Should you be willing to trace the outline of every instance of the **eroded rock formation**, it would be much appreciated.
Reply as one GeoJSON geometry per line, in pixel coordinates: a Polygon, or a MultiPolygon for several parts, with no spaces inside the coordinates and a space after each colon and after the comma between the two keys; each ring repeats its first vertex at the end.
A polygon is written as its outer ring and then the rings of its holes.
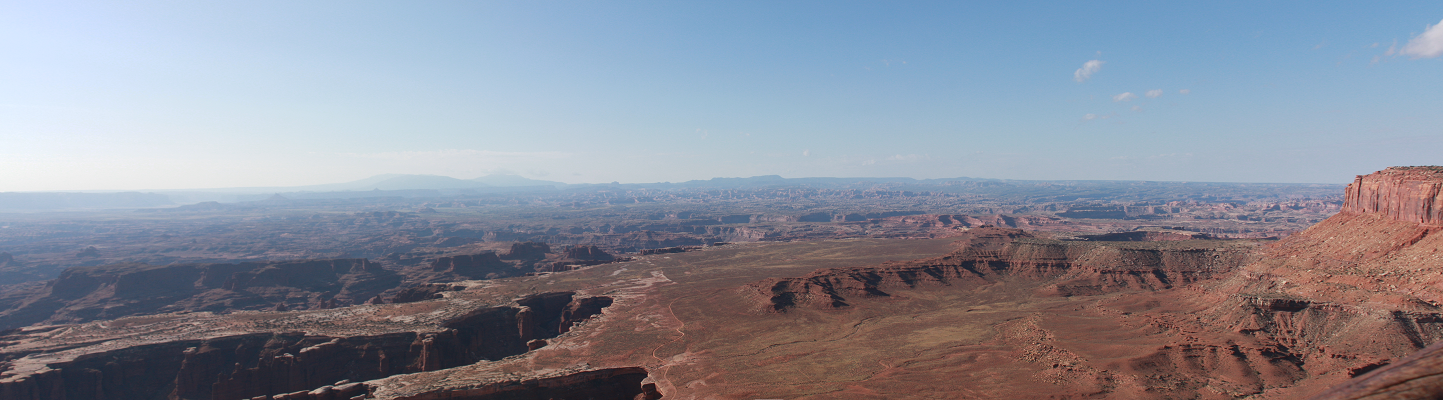
{"type": "Polygon", "coordinates": [[[1041,295],[1094,295],[1129,290],[1163,290],[1185,285],[1226,273],[1243,264],[1253,249],[1249,243],[1224,241],[1117,242],[1066,241],[1040,239],[1023,230],[991,227],[974,229],[964,234],[963,246],[955,253],[940,258],[885,264],[880,266],[818,270],[804,277],[771,279],[747,286],[766,300],[764,308],[779,312],[795,306],[846,307],[849,298],[887,297],[892,289],[910,289],[922,286],[954,286],[977,287],[1016,277],[1044,284],[1037,292],[1041,295]]]}
{"type": "Polygon", "coordinates": [[[1373,214],[1399,221],[1430,225],[1443,224],[1443,197],[1439,196],[1443,183],[1443,167],[1393,167],[1368,175],[1360,175],[1347,187],[1345,201],[1342,212],[1361,214],[1373,214]]]}
{"type": "Polygon", "coordinates": [[[1094,349],[1039,346],[1033,342],[1051,337],[1043,319],[1013,321],[998,329],[1018,338],[1015,344],[1025,349],[1022,360],[1052,364],[1048,372],[1080,393],[1122,394],[1137,391],[1184,397],[1215,390],[1234,396],[1300,397],[1319,394],[1333,398],[1399,398],[1443,392],[1434,376],[1443,375],[1436,349],[1403,358],[1443,339],[1443,235],[1439,235],[1439,188],[1443,186],[1443,167],[1393,168],[1358,178],[1350,188],[1342,212],[1310,228],[1262,248],[1220,246],[1227,242],[1198,240],[1103,242],[1094,240],[1181,239],[1148,234],[1091,236],[1094,241],[1049,241],[1021,231],[994,228],[972,229],[964,235],[964,248],[945,257],[871,267],[822,269],[803,277],[765,280],[744,288],[769,311],[786,311],[796,307],[832,309],[852,306],[867,299],[887,299],[909,290],[955,286],[976,292],[1032,287],[1036,296],[1096,296],[1096,308],[1105,316],[1145,321],[1170,343],[1117,364],[1091,364],[1076,355],[1094,349]],[[1350,383],[1334,392],[1324,389],[1351,379],[1350,383]],[[1207,377],[1203,380],[1176,379],[1181,375],[1207,377]]]}

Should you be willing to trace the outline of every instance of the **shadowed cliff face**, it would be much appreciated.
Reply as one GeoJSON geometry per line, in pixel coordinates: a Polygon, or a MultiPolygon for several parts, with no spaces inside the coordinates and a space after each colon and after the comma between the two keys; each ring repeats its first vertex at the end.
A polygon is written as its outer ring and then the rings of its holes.
{"type": "Polygon", "coordinates": [[[10,295],[0,306],[0,330],[41,322],[72,323],[132,315],[184,311],[214,311],[260,309],[304,309],[327,308],[360,303],[400,284],[401,278],[396,274],[364,259],[332,259],[267,263],[146,265],[142,264],[126,264],[68,269],[46,287],[32,289],[31,293],[10,295]]]}
{"type": "MultiPolygon", "coordinates": [[[[612,299],[601,297],[574,299],[571,292],[537,294],[517,300],[518,306],[479,308],[441,323],[444,329],[432,332],[401,332],[354,336],[324,336],[282,332],[245,334],[198,340],[182,340],[87,354],[69,361],[46,364],[48,368],[27,376],[0,380],[0,399],[239,399],[323,389],[350,396],[365,393],[365,386],[332,384],[341,381],[365,381],[400,374],[442,370],[485,360],[497,360],[529,351],[529,341],[554,337],[573,324],[598,314],[612,299]]],[[[599,380],[629,387],[635,395],[646,372],[626,371],[623,378],[608,376],[599,380]]],[[[7,367],[25,354],[0,354],[7,367]]],[[[26,333],[14,332],[4,340],[21,340],[26,333]]]]}

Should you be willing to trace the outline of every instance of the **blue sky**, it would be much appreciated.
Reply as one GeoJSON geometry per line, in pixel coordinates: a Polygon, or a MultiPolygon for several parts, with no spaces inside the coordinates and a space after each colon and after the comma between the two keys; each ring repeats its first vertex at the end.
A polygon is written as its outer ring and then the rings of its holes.
{"type": "Polygon", "coordinates": [[[468,178],[499,172],[566,182],[651,182],[778,174],[786,177],[875,176],[1340,183],[1390,165],[1443,165],[1443,2],[1266,2],[1098,2],[973,4],[958,2],[378,2],[0,2],[0,191],[157,189],[318,184],[354,180],[382,173],[434,174],[468,178]]]}

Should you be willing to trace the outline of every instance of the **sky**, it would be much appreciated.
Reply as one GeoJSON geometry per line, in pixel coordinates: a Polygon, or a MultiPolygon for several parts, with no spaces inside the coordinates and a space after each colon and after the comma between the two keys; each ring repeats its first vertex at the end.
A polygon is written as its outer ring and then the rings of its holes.
{"type": "Polygon", "coordinates": [[[1339,183],[1392,165],[1443,165],[1443,2],[970,2],[728,1],[724,2],[318,1],[154,1],[92,2],[0,0],[0,191],[129,190],[308,185],[352,181],[380,174],[435,174],[467,179],[499,172],[568,183],[684,181],[717,177],[875,177],[1339,183]]]}

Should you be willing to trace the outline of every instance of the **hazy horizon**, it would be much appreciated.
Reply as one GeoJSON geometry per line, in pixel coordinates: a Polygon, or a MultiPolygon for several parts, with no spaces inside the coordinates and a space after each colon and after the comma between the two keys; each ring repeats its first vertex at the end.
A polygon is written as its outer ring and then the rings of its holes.
{"type": "MultiPolygon", "coordinates": [[[[610,184],[633,185],[659,185],[734,179],[747,179],[773,177],[789,180],[803,181],[812,179],[873,180],[912,179],[921,182],[951,179],[1008,182],[1132,182],[1266,185],[1344,185],[1353,181],[1339,182],[1250,182],[1143,180],[1076,179],[1069,180],[1029,179],[1012,179],[962,176],[945,178],[919,178],[892,176],[876,176],[872,177],[848,176],[833,177],[811,176],[788,177],[775,174],[743,177],[733,176],[723,176],[683,181],[625,182],[620,181],[587,183],[572,183],[526,178],[517,174],[498,173],[472,178],[463,178],[431,174],[381,174],[365,178],[346,181],[284,186],[274,185],[219,187],[141,188],[123,189],[77,189],[18,191],[0,191],[0,193],[95,193],[150,192],[162,193],[218,191],[222,192],[251,193],[340,192],[379,190],[430,190],[435,188],[423,184],[415,185],[401,185],[407,188],[361,188],[360,182],[380,182],[387,178],[434,177],[453,179],[460,181],[477,181],[489,177],[514,177],[536,181],[536,184],[483,184],[477,187],[498,187],[545,186],[544,182],[554,182],[566,185],[606,185],[610,184]],[[276,190],[291,190],[288,192],[280,192],[276,190]]],[[[392,181],[391,185],[399,184],[392,181]]]]}
{"type": "Polygon", "coordinates": [[[1303,2],[1178,4],[1133,3],[1003,4],[808,2],[653,3],[289,2],[205,3],[148,1],[129,3],[7,3],[0,6],[0,47],[7,55],[0,84],[0,191],[97,191],[309,186],[355,181],[382,174],[423,174],[469,179],[499,172],[564,183],[652,183],[756,176],[957,178],[1032,180],[1128,180],[1261,183],[1342,183],[1389,166],[1441,164],[1435,153],[1443,144],[1437,94],[1443,90],[1443,4],[1432,2],[1369,4],[1303,2]]]}

